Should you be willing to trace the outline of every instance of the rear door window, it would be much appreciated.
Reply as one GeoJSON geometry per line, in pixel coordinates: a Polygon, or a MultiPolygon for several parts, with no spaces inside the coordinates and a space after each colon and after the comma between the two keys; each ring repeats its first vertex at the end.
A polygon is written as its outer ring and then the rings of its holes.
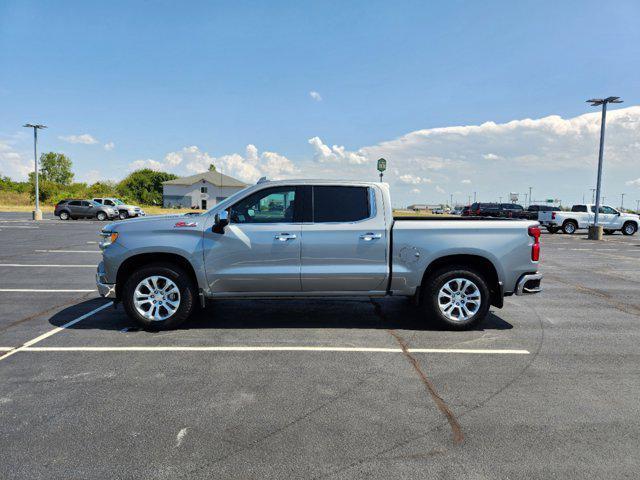
{"type": "Polygon", "coordinates": [[[68,205],[73,206],[79,206],[81,205],[81,201],[73,200],[75,201],[70,201],[68,204],[68,205]]]}
{"type": "MultiPolygon", "coordinates": [[[[587,212],[587,208],[586,205],[574,205],[571,210],[573,212],[587,212]]],[[[592,206],[592,211],[596,211],[593,208],[592,206]]]]}
{"type": "Polygon", "coordinates": [[[365,187],[335,186],[313,186],[313,209],[314,215],[312,220],[316,223],[341,222],[355,222],[369,218],[371,214],[371,207],[369,201],[369,189],[365,187]]]}

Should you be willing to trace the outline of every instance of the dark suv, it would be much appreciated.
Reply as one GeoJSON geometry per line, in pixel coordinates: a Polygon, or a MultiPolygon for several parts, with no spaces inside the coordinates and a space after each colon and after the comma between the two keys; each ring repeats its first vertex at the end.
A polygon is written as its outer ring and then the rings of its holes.
{"type": "Polygon", "coordinates": [[[61,220],[84,218],[95,218],[101,221],[113,219],[118,217],[118,211],[112,207],[99,204],[91,200],[67,199],[57,203],[53,215],[59,216],[61,220]]]}
{"type": "Polygon", "coordinates": [[[547,205],[531,205],[519,216],[524,219],[534,220],[538,220],[538,213],[542,211],[561,211],[560,207],[547,205]]]}
{"type": "Polygon", "coordinates": [[[478,216],[487,217],[510,218],[519,218],[524,209],[521,205],[509,203],[482,203],[478,202],[473,204],[469,207],[465,207],[462,214],[464,216],[478,216]]]}

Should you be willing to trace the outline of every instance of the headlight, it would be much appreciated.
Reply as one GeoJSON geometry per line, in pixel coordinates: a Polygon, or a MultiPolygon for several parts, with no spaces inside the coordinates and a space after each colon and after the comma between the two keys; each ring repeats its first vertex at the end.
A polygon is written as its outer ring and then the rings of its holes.
{"type": "Polygon", "coordinates": [[[104,231],[99,235],[101,236],[103,240],[99,243],[99,248],[103,249],[115,242],[118,237],[119,236],[117,232],[104,231]]]}

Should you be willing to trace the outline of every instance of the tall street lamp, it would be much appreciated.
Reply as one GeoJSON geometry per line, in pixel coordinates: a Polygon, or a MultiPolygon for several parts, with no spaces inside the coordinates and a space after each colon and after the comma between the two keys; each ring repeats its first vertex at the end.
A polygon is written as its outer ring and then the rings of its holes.
{"type": "Polygon", "coordinates": [[[598,106],[602,105],[602,113],[600,139],[599,153],[598,168],[596,190],[596,201],[594,219],[594,224],[589,229],[589,239],[601,240],[603,231],[602,227],[598,224],[599,220],[599,211],[601,203],[600,200],[604,145],[606,118],[607,103],[622,103],[623,101],[618,97],[611,96],[604,99],[591,99],[586,101],[593,106],[598,106]]]}
{"type": "Polygon", "coordinates": [[[33,124],[27,123],[22,127],[33,128],[34,132],[34,158],[35,180],[35,209],[32,214],[33,220],[42,220],[42,213],[39,207],[39,171],[38,167],[37,146],[37,133],[38,129],[48,128],[44,125],[40,124],[33,124]]]}

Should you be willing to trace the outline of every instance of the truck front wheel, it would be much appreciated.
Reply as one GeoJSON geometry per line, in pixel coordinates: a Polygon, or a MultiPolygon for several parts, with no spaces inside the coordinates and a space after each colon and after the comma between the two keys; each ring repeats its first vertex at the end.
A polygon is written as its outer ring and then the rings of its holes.
{"type": "Polygon", "coordinates": [[[196,307],[196,290],[189,275],[177,266],[154,264],[155,265],[144,266],[133,272],[126,281],[122,294],[123,305],[128,316],[145,329],[150,330],[163,330],[175,328],[189,318],[196,307]]]}
{"type": "Polygon", "coordinates": [[[577,225],[574,221],[568,220],[570,221],[565,221],[562,227],[563,232],[566,234],[574,234],[578,227],[577,225]]]}
{"type": "Polygon", "coordinates": [[[437,322],[453,330],[468,330],[485,318],[489,310],[490,302],[490,295],[488,287],[483,277],[474,271],[462,266],[454,266],[436,272],[428,278],[423,288],[424,307],[429,318],[435,318],[437,322]]]}

